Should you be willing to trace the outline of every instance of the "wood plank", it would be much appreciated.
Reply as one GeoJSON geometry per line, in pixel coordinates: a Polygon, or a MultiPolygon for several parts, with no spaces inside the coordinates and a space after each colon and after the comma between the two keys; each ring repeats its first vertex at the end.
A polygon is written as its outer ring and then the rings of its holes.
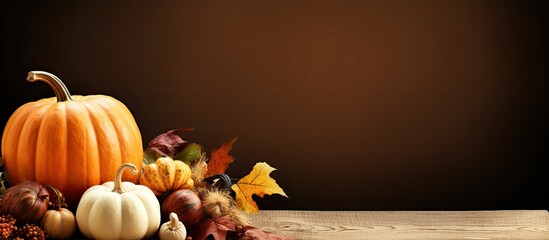
{"type": "Polygon", "coordinates": [[[542,210],[478,211],[275,211],[264,210],[257,214],[250,215],[253,225],[268,231],[275,232],[281,235],[298,239],[448,239],[549,239],[549,212],[542,210]]]}

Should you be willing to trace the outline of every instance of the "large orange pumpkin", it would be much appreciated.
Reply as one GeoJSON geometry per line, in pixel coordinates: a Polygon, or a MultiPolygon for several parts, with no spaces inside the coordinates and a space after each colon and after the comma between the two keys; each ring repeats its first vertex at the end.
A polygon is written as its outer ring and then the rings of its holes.
{"type": "MultiPolygon", "coordinates": [[[[68,90],[58,77],[46,72],[30,71],[27,80],[31,82],[38,81],[44,81],[54,90],[56,97],[48,98],[24,104],[15,111],[8,121],[3,132],[1,149],[10,184],[14,185],[26,180],[31,180],[55,186],[64,194],[69,204],[75,206],[86,189],[94,185],[98,185],[111,179],[117,168],[123,163],[127,162],[132,163],[140,169],[142,164],[143,154],[141,135],[133,116],[124,104],[112,97],[103,95],[71,96],[68,90]]],[[[122,180],[137,181],[136,177],[126,172],[122,180]]]]}

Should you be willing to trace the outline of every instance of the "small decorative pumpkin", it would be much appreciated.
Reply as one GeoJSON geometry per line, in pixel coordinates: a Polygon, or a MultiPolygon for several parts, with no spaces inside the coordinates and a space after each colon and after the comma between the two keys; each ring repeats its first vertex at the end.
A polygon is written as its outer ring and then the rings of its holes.
{"type": "Polygon", "coordinates": [[[77,223],[80,230],[86,237],[96,239],[138,239],[149,238],[155,234],[160,224],[161,219],[160,212],[160,204],[152,191],[145,186],[140,185],[136,185],[130,182],[121,182],[121,177],[123,172],[126,168],[130,168],[133,174],[138,174],[138,169],[134,164],[126,163],[120,166],[117,171],[114,182],[109,182],[89,188],[83,195],[78,206],[76,214],[77,223]]]}
{"type": "Polygon", "coordinates": [[[166,219],[168,219],[170,214],[173,212],[177,214],[179,219],[187,228],[192,229],[203,219],[204,215],[204,211],[201,199],[199,197],[195,192],[187,189],[180,189],[170,194],[164,201],[162,205],[162,216],[166,219]]]}
{"type": "Polygon", "coordinates": [[[36,182],[30,181],[26,181],[9,188],[2,198],[1,204],[2,212],[5,214],[10,214],[19,221],[31,223],[39,220],[47,211],[49,199],[49,194],[46,188],[42,185],[36,182]]]}
{"type": "Polygon", "coordinates": [[[191,177],[191,170],[189,166],[183,162],[178,160],[174,160],[169,157],[161,157],[156,160],[156,162],[145,166],[144,170],[140,178],[140,184],[147,186],[154,192],[156,196],[161,196],[162,194],[180,189],[192,189],[195,183],[191,177]]]}
{"type": "MultiPolygon", "coordinates": [[[[39,71],[30,71],[27,80],[31,82],[44,81],[54,90],[56,97],[43,99],[25,104],[18,108],[11,116],[4,129],[1,150],[9,178],[9,182],[14,185],[27,180],[37,181],[43,184],[56,186],[64,194],[69,205],[76,205],[84,191],[90,187],[110,180],[117,167],[124,162],[130,162],[141,168],[143,157],[143,151],[141,135],[133,116],[125,105],[112,97],[103,95],[95,95],[83,96],[71,95],[66,87],[60,79],[50,73],[39,71]]],[[[122,179],[135,181],[131,174],[125,174],[122,179]]]]}
{"type": "Polygon", "coordinates": [[[52,189],[55,193],[54,201],[52,207],[53,209],[46,211],[46,212],[40,221],[40,224],[51,238],[56,239],[68,239],[74,234],[76,226],[76,220],[74,214],[68,209],[62,194],[59,190],[52,186],[47,186],[52,189]]]}
{"type": "Polygon", "coordinates": [[[186,229],[183,223],[179,221],[178,217],[176,213],[172,212],[169,216],[170,220],[162,225],[158,233],[160,240],[178,240],[185,239],[187,234],[186,229]]]}

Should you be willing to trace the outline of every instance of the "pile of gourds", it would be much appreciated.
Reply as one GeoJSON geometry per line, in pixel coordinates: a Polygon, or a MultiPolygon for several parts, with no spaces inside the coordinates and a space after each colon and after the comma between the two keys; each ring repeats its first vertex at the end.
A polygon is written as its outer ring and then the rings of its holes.
{"type": "Polygon", "coordinates": [[[0,202],[2,213],[11,215],[22,222],[39,222],[51,238],[63,239],[72,237],[77,227],[84,236],[96,239],[140,239],[152,237],[158,232],[159,239],[185,239],[186,227],[194,227],[201,219],[203,210],[198,195],[192,189],[194,185],[190,167],[185,163],[163,156],[142,169],[143,151],[140,132],[132,115],[123,103],[111,97],[103,95],[77,96],[71,94],[60,79],[47,72],[31,71],[26,79],[31,82],[44,81],[54,90],[56,97],[26,103],[15,111],[7,122],[2,137],[2,157],[5,162],[5,171],[9,176],[10,187],[0,202]],[[75,216],[66,205],[77,206],[75,216]],[[162,216],[170,222],[160,227],[162,216]],[[158,197],[166,197],[161,207],[158,197]]]}

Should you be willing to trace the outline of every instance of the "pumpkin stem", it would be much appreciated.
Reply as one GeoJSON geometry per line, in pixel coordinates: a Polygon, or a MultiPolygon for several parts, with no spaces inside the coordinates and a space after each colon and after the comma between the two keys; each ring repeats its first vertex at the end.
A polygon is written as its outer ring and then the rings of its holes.
{"type": "Polygon", "coordinates": [[[122,178],[122,174],[126,168],[130,168],[131,171],[134,175],[138,173],[138,169],[137,168],[134,164],[128,163],[124,163],[117,169],[114,181],[114,188],[112,191],[112,192],[116,192],[120,194],[121,194],[124,192],[122,188],[121,187],[122,178]]]}
{"type": "Polygon", "coordinates": [[[170,222],[168,226],[170,230],[175,231],[177,231],[179,228],[179,221],[177,213],[171,212],[169,216],[170,220],[170,222]]]}
{"type": "Polygon", "coordinates": [[[73,99],[67,88],[64,84],[59,78],[52,74],[44,71],[30,71],[27,77],[27,81],[31,82],[40,81],[46,82],[54,91],[58,102],[73,100],[73,99]]]}
{"type": "Polygon", "coordinates": [[[55,194],[56,198],[57,198],[55,203],[53,203],[53,208],[58,211],[61,211],[62,206],[63,207],[67,207],[67,206],[64,199],[63,194],[56,188],[50,185],[45,185],[45,187],[47,187],[53,190],[55,194]]]}

